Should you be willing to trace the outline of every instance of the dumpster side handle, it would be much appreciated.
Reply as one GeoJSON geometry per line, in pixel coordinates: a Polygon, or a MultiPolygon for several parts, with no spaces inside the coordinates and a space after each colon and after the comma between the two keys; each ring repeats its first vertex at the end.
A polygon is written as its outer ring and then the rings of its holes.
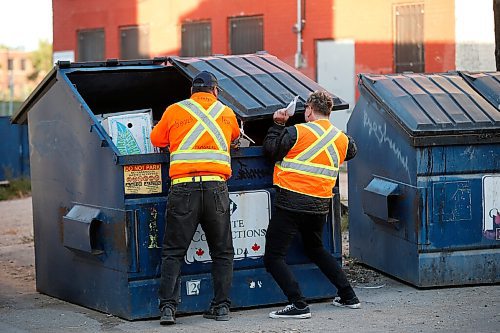
{"type": "Polygon", "coordinates": [[[94,255],[99,255],[103,253],[103,251],[97,248],[96,242],[97,234],[97,229],[102,221],[99,220],[100,210],[96,208],[83,206],[79,205],[75,205],[63,218],[63,245],[70,249],[80,251],[94,255]]]}
{"type": "Polygon", "coordinates": [[[375,219],[375,220],[382,221],[392,224],[399,222],[395,217],[391,216],[392,204],[399,194],[399,185],[390,181],[374,177],[371,181],[364,189],[363,194],[363,207],[364,213],[375,219]]]}

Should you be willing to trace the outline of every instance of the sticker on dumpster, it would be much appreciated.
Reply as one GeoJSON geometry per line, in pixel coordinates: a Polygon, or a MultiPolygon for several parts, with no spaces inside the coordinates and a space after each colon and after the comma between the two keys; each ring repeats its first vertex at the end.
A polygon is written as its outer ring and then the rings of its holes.
{"type": "Polygon", "coordinates": [[[191,296],[192,295],[199,295],[200,292],[201,280],[188,280],[190,281],[186,281],[186,291],[187,295],[191,296]]]}
{"type": "Polygon", "coordinates": [[[482,181],[483,185],[483,236],[488,239],[496,240],[500,240],[500,176],[487,175],[483,177],[482,181]]]}
{"type": "MultiPolygon", "coordinates": [[[[230,202],[230,216],[235,260],[247,258],[259,258],[264,255],[265,243],[265,237],[270,217],[270,194],[266,191],[255,191],[251,192],[234,192],[229,194],[230,202]]],[[[196,262],[209,262],[211,259],[205,234],[199,224],[185,257],[185,262],[189,264],[196,262]]]]}
{"type": "Polygon", "coordinates": [[[161,193],[162,189],[161,164],[156,164],[124,165],[124,174],[125,194],[146,194],[161,193]]]}

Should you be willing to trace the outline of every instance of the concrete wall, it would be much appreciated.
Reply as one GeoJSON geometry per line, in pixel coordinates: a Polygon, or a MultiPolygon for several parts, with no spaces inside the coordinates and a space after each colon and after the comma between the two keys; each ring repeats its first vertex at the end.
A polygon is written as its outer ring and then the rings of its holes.
{"type": "Polygon", "coordinates": [[[494,53],[495,49],[494,21],[493,6],[492,0],[455,0],[456,42],[456,70],[481,71],[495,71],[495,57],[494,53]]]}

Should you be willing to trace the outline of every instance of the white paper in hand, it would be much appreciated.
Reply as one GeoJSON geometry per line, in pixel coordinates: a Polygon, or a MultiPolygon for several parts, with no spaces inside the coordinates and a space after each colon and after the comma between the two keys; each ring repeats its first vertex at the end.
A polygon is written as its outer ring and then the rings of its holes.
{"type": "Polygon", "coordinates": [[[288,115],[289,116],[293,116],[295,112],[297,100],[298,100],[299,96],[295,96],[293,99],[285,109],[288,115]]]}

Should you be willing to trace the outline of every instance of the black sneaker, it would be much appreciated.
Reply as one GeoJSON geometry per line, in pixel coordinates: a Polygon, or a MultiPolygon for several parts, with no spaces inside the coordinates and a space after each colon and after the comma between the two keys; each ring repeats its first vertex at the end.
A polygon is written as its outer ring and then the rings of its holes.
{"type": "Polygon", "coordinates": [[[308,305],[304,309],[299,309],[292,304],[291,304],[289,305],[288,305],[284,308],[280,310],[269,313],[269,317],[272,318],[291,318],[302,319],[311,318],[311,313],[308,305]]]}
{"type": "Polygon", "coordinates": [[[203,314],[203,317],[207,319],[213,319],[217,321],[228,321],[230,317],[229,315],[230,311],[229,308],[230,307],[225,304],[221,304],[217,306],[215,306],[211,305],[209,309],[203,314]]]}
{"type": "Polygon", "coordinates": [[[334,306],[341,307],[345,307],[353,309],[357,309],[361,308],[361,305],[359,299],[355,296],[352,298],[347,300],[342,298],[338,297],[335,298],[332,303],[334,306]]]}
{"type": "Polygon", "coordinates": [[[175,311],[169,307],[167,305],[162,311],[160,322],[161,325],[171,325],[175,324],[175,311]]]}

